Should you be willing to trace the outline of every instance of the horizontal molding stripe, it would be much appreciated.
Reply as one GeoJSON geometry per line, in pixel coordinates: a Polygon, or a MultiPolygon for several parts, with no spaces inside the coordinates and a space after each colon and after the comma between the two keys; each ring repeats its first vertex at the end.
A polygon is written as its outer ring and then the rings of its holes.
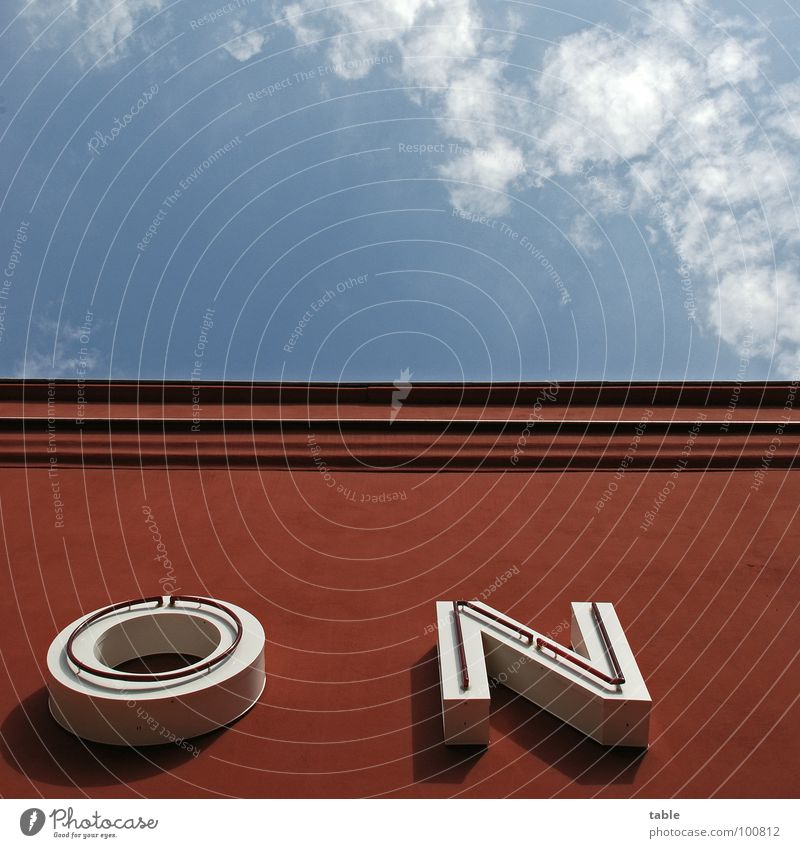
{"type": "Polygon", "coordinates": [[[257,420],[201,419],[197,430],[185,419],[90,418],[85,420],[7,417],[0,419],[0,465],[9,466],[207,467],[211,468],[246,467],[348,470],[451,470],[614,469],[639,470],[679,468],[698,470],[797,466],[800,452],[800,423],[781,420],[732,422],[692,420],[620,421],[536,421],[528,430],[521,421],[481,420],[399,419],[393,423],[371,419],[257,420]]]}
{"type": "Polygon", "coordinates": [[[763,419],[727,422],[705,419],[650,419],[644,422],[633,419],[595,419],[587,420],[575,419],[526,421],[517,419],[440,419],[428,418],[395,420],[366,418],[261,418],[250,419],[202,418],[197,420],[198,430],[194,430],[195,422],[186,418],[90,418],[0,417],[0,432],[19,433],[47,432],[52,429],[63,432],[160,433],[204,432],[210,434],[222,434],[226,432],[303,432],[311,430],[354,432],[373,432],[388,435],[395,433],[468,433],[475,432],[498,433],[521,432],[527,427],[538,432],[551,434],[568,433],[636,434],[640,427],[644,433],[668,434],[697,432],[725,435],[792,433],[800,435],[800,420],[767,420],[763,419]]]}

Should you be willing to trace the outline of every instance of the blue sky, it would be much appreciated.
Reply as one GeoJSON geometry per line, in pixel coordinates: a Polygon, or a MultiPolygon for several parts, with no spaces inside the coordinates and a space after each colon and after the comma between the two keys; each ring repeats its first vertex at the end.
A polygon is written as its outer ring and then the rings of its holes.
{"type": "Polygon", "coordinates": [[[5,376],[183,379],[394,380],[406,369],[414,380],[725,379],[794,378],[800,370],[800,217],[794,201],[800,196],[800,16],[788,1],[549,3],[462,0],[371,0],[367,2],[170,0],[15,0],[0,7],[0,222],[0,369],[5,376]]]}

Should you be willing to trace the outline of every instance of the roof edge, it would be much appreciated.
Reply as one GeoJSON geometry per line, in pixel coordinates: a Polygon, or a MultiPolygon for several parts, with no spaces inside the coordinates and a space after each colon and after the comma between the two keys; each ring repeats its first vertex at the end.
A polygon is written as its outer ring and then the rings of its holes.
{"type": "MultiPolygon", "coordinates": [[[[630,405],[711,406],[783,407],[798,391],[798,381],[568,381],[545,380],[520,382],[409,382],[405,403],[411,405],[525,405],[544,395],[549,403],[558,406],[626,406],[630,405]]],[[[266,403],[306,404],[311,403],[359,404],[386,403],[397,389],[393,382],[284,382],[145,380],[37,379],[0,379],[0,400],[13,403],[44,401],[54,397],[59,401],[78,401],[109,403],[192,403],[199,393],[204,402],[236,405],[266,403]]]]}

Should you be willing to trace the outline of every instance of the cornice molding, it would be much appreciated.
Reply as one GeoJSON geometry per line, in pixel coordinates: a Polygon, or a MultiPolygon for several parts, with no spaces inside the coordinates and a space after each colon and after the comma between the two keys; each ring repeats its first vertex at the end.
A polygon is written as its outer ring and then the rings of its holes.
{"type": "Polygon", "coordinates": [[[526,421],[502,419],[446,420],[429,418],[388,420],[336,418],[297,419],[267,418],[250,420],[221,418],[192,420],[176,418],[36,418],[8,417],[0,419],[0,466],[227,468],[256,467],[268,469],[327,470],[481,470],[502,471],[619,469],[634,470],[667,469],[711,470],[797,467],[800,450],[800,422],[780,419],[723,422],[704,419],[592,420],[526,421]]]}

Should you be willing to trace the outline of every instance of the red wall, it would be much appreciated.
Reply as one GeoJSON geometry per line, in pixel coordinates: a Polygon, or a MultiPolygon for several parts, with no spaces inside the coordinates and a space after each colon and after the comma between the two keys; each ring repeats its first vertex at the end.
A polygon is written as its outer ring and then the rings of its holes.
{"type": "MultiPolygon", "coordinates": [[[[191,462],[162,427],[141,432],[139,418],[191,418],[185,387],[158,387],[163,398],[139,403],[119,387],[108,405],[108,386],[97,388],[85,414],[101,421],[83,430],[72,425],[77,386],[57,386],[54,464],[48,461],[45,386],[0,386],[5,411],[0,482],[3,620],[0,784],[4,796],[345,796],[374,794],[500,796],[795,796],[800,785],[798,671],[800,582],[797,569],[800,492],[795,424],[785,425],[764,473],[763,448],[773,442],[791,387],[762,388],[736,407],[737,420],[765,425],[755,434],[721,429],[732,387],[706,387],[707,406],[692,397],[654,398],[651,386],[621,396],[617,386],[582,388],[595,402],[575,404],[573,387],[562,387],[546,413],[551,421],[632,418],[689,422],[665,434],[642,437],[625,471],[619,471],[633,436],[598,424],[575,446],[574,434],[534,430],[526,449],[529,459],[570,444],[570,455],[542,470],[512,468],[506,448],[517,443],[519,426],[496,429],[504,449],[476,445],[457,472],[436,469],[466,436],[423,424],[388,425],[387,391],[337,404],[334,388],[294,403],[275,403],[242,391],[229,403],[221,395],[213,417],[290,418],[338,418],[343,435],[323,441],[327,479],[296,433],[283,438],[277,425],[237,452],[250,458],[226,469],[227,436],[204,410],[205,441],[191,462]],[[261,619],[267,633],[267,688],[258,705],[231,728],[199,739],[197,758],[172,746],[138,751],[83,744],[57,727],[48,714],[43,665],[50,639],[78,615],[112,602],[159,593],[167,573],[145,524],[141,506],[150,506],[168,552],[178,592],[205,594],[240,604],[261,619]],[[498,686],[493,697],[492,744],[483,752],[442,746],[433,602],[485,594],[487,602],[544,632],[557,630],[575,600],[613,601],[653,696],[653,742],[647,753],[608,751],[498,686]],[[367,417],[381,422],[366,435],[397,463],[439,443],[433,467],[415,471],[355,470],[346,445],[364,446],[364,431],[347,420],[367,417]],[[689,462],[677,471],[699,411],[715,424],[692,438],[689,462]],[[82,460],[81,443],[105,432],[106,451],[82,460]],[[670,489],[650,527],[642,530],[643,517],[666,485],[670,489]],[[109,437],[106,420],[124,407],[127,423],[109,437]],[[146,455],[137,468],[113,463],[116,448],[121,456],[146,455]],[[287,464],[282,446],[289,440],[296,450],[287,464]],[[53,505],[54,481],[63,506],[60,516],[53,505]],[[586,471],[587,457],[604,468],[586,471]]],[[[401,412],[407,421],[446,417],[524,419],[530,415],[536,387],[517,405],[484,389],[475,403],[463,404],[460,387],[439,389],[435,405],[413,393],[401,412]]]]}

